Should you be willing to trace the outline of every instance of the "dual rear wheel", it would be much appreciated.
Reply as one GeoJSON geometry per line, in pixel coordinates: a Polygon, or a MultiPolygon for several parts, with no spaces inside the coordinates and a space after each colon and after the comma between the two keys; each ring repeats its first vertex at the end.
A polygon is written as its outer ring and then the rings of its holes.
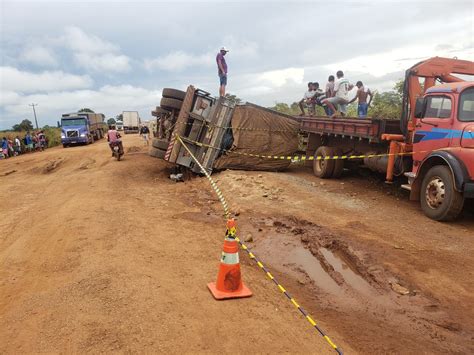
{"type": "Polygon", "coordinates": [[[342,174],[344,167],[344,161],[340,157],[343,151],[338,148],[336,148],[325,146],[320,146],[316,151],[314,156],[313,167],[313,171],[316,176],[322,178],[339,178],[342,174]],[[334,159],[337,155],[338,159],[334,159]]]}

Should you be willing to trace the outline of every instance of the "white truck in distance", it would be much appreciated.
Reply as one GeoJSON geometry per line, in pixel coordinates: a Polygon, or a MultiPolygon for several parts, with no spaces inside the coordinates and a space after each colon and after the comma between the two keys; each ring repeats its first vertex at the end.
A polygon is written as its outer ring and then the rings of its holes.
{"type": "Polygon", "coordinates": [[[123,125],[123,129],[125,134],[132,133],[139,133],[140,119],[139,115],[137,111],[123,111],[122,115],[123,125]]]}

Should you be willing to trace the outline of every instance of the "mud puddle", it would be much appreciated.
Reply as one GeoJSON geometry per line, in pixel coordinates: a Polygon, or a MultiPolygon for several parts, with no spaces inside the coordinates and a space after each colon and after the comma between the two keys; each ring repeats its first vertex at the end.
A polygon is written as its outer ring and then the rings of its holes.
{"type": "Polygon", "coordinates": [[[340,257],[335,253],[328,249],[324,248],[320,248],[319,250],[327,262],[333,267],[335,271],[341,274],[344,280],[348,286],[352,288],[356,291],[367,296],[372,297],[377,296],[374,290],[366,280],[352,269],[348,263],[347,263],[340,257]]]}

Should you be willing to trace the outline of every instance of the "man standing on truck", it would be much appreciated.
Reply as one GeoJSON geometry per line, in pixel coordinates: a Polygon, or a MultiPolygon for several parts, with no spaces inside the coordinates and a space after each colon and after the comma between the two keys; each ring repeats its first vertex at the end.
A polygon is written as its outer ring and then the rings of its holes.
{"type": "Polygon", "coordinates": [[[358,99],[358,116],[359,118],[363,118],[367,117],[368,109],[371,103],[373,96],[373,95],[369,88],[365,87],[361,81],[356,82],[357,89],[358,88],[356,96],[348,103],[351,103],[358,99]],[[367,104],[367,97],[369,97],[369,101],[367,104]]]}
{"type": "Polygon", "coordinates": [[[339,111],[343,117],[346,113],[347,105],[349,102],[349,92],[353,87],[345,77],[344,79],[344,74],[341,70],[336,73],[337,79],[334,84],[334,97],[331,97],[324,100],[322,104],[326,104],[333,113],[330,117],[333,118],[337,115],[338,111],[339,111]],[[335,106],[339,106],[337,110],[335,106]]]}
{"type": "Polygon", "coordinates": [[[225,91],[227,83],[227,65],[224,57],[228,51],[225,47],[222,47],[216,57],[216,60],[218,68],[218,75],[220,80],[219,95],[221,96],[225,96],[225,91]]]}

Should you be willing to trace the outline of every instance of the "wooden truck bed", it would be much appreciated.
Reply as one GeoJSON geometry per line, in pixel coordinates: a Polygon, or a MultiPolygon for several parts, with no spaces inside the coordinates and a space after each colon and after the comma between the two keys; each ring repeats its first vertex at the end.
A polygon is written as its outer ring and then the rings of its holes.
{"type": "Polygon", "coordinates": [[[331,118],[324,116],[316,116],[314,117],[303,117],[301,120],[300,130],[307,133],[315,133],[323,135],[334,135],[338,136],[365,139],[369,140],[371,142],[381,142],[381,135],[385,133],[394,134],[401,134],[400,125],[400,121],[376,118],[370,118],[364,119],[348,117],[346,118],[331,118]]]}

